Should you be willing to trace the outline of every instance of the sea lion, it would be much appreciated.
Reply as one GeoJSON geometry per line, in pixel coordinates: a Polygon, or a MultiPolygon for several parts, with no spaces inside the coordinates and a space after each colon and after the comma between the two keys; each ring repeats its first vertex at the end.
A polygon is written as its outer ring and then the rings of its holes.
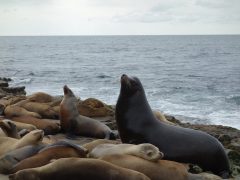
{"type": "Polygon", "coordinates": [[[7,137],[0,137],[0,156],[9,151],[20,148],[27,145],[31,145],[39,143],[42,139],[44,135],[43,131],[41,130],[33,130],[24,136],[20,139],[18,139],[7,137]]]}
{"type": "Polygon", "coordinates": [[[20,122],[34,125],[35,126],[39,129],[45,130],[44,131],[45,135],[54,134],[58,133],[59,132],[61,128],[60,126],[60,122],[61,121],[57,120],[41,119],[30,116],[21,116],[17,117],[12,117],[11,119],[16,122],[20,122]]]}
{"type": "Polygon", "coordinates": [[[117,154],[119,155],[109,155],[101,157],[100,159],[108,162],[121,167],[134,170],[142,173],[149,177],[152,180],[188,180],[188,173],[186,168],[182,164],[172,161],[163,160],[159,160],[156,162],[152,162],[135,156],[127,155],[121,155],[117,154]]]}
{"type": "Polygon", "coordinates": [[[122,142],[115,140],[102,139],[98,139],[93,141],[92,141],[88,143],[83,144],[82,146],[87,149],[88,149],[89,153],[90,152],[96,147],[101,144],[119,144],[122,142]]]}
{"type": "Polygon", "coordinates": [[[164,159],[187,163],[197,164],[203,168],[203,170],[210,171],[225,178],[228,178],[230,173],[229,162],[227,156],[221,143],[215,138],[201,131],[169,125],[158,120],[155,117],[146,98],[144,90],[139,79],[135,77],[129,77],[126,75],[122,75],[121,80],[121,85],[120,94],[117,102],[115,115],[120,137],[123,143],[131,143],[135,144],[146,143],[150,143],[158,147],[164,154],[164,159]]]}
{"type": "Polygon", "coordinates": [[[16,105],[11,105],[7,106],[4,110],[4,113],[7,118],[15,117],[20,116],[30,116],[38,118],[42,118],[41,117],[38,113],[34,112],[32,112],[28,111],[22,107],[20,107],[16,105]]]}
{"type": "Polygon", "coordinates": [[[45,103],[47,103],[53,101],[54,98],[52,98],[54,97],[46,93],[42,92],[37,92],[31,95],[27,96],[27,99],[32,102],[45,103]]]}
{"type": "Polygon", "coordinates": [[[89,157],[92,158],[99,158],[107,155],[124,154],[133,155],[139,157],[140,157],[149,161],[156,161],[163,158],[163,153],[159,151],[159,149],[155,146],[151,144],[147,143],[143,143],[143,144],[136,145],[130,144],[101,144],[96,147],[89,153],[89,157]]]}
{"type": "Polygon", "coordinates": [[[25,146],[21,148],[16,149],[9,152],[0,157],[0,173],[7,174],[9,174],[11,169],[18,163],[23,160],[31,156],[35,155],[38,151],[44,147],[46,146],[44,145],[40,144],[42,145],[31,145],[25,146]]]}
{"type": "Polygon", "coordinates": [[[11,137],[14,138],[19,139],[21,138],[19,134],[18,133],[17,126],[10,120],[4,119],[6,120],[0,120],[0,127],[5,133],[7,137],[11,137]]]}
{"type": "Polygon", "coordinates": [[[23,160],[17,164],[11,169],[11,173],[14,173],[18,171],[23,169],[39,167],[48,164],[53,159],[58,159],[62,158],[75,157],[84,158],[88,152],[87,149],[86,149],[82,147],[66,141],[59,141],[42,149],[35,155],[31,157],[27,158],[23,160]]]}
{"type": "Polygon", "coordinates": [[[122,168],[101,160],[96,159],[76,158],[63,158],[55,161],[51,163],[41,167],[21,170],[16,173],[9,176],[9,180],[51,180],[55,179],[60,180],[72,180],[85,179],[94,180],[92,179],[105,180],[112,179],[117,180],[121,180],[125,179],[132,180],[150,180],[148,177],[141,173],[128,169],[122,168]]]}
{"type": "Polygon", "coordinates": [[[89,98],[87,99],[82,101],[78,101],[77,106],[79,113],[84,116],[91,117],[98,117],[113,116],[114,114],[114,110],[109,106],[97,99],[93,98],[89,98]]]}
{"type": "Polygon", "coordinates": [[[39,114],[41,117],[45,118],[54,119],[58,119],[58,113],[55,112],[51,106],[45,103],[34,102],[30,102],[26,100],[26,102],[25,103],[21,103],[20,105],[21,107],[26,109],[28,111],[34,112],[39,114]]]}
{"type": "Polygon", "coordinates": [[[75,135],[79,135],[93,137],[104,139],[116,139],[116,136],[109,127],[102,123],[94,119],[80,115],[76,106],[77,100],[77,99],[71,90],[66,85],[63,87],[64,93],[64,97],[60,105],[60,118],[61,126],[62,130],[68,133],[71,133],[75,135]]]}

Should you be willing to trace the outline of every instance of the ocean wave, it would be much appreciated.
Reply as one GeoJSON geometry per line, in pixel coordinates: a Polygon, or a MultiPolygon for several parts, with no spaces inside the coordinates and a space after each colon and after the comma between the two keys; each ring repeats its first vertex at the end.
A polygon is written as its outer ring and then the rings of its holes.
{"type": "Polygon", "coordinates": [[[232,95],[234,96],[227,97],[226,100],[227,102],[237,104],[235,105],[240,105],[240,95],[232,95]]]}
{"type": "Polygon", "coordinates": [[[34,80],[31,78],[25,78],[11,77],[12,81],[11,80],[11,85],[16,86],[21,85],[23,85],[32,84],[30,83],[34,80]]]}

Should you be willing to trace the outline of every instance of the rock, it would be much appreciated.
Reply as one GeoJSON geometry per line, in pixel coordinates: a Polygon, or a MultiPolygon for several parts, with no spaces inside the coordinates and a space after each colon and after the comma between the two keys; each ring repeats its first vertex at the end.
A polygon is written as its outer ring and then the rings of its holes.
{"type": "Polygon", "coordinates": [[[2,87],[2,90],[6,92],[7,93],[16,94],[20,95],[21,94],[26,95],[25,88],[25,86],[20,86],[22,87],[2,87]]]}
{"type": "Polygon", "coordinates": [[[0,77],[0,80],[8,82],[13,80],[10,78],[2,77],[4,78],[0,77]]]}
{"type": "Polygon", "coordinates": [[[1,80],[0,81],[0,87],[8,87],[9,86],[8,82],[1,80]]]}
{"type": "Polygon", "coordinates": [[[227,145],[228,149],[236,150],[234,151],[240,152],[240,138],[235,138],[234,140],[233,138],[228,146],[227,145]]]}
{"type": "Polygon", "coordinates": [[[197,165],[189,164],[189,169],[188,170],[189,172],[194,174],[198,174],[204,171],[197,165]]]}

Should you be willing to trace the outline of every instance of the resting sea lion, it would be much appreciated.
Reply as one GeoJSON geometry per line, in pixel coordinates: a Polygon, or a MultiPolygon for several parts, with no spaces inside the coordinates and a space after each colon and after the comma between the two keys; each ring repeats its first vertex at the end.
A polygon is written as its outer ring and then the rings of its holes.
{"type": "Polygon", "coordinates": [[[12,117],[11,119],[16,122],[20,122],[34,125],[35,126],[39,129],[42,129],[46,135],[51,134],[55,134],[59,132],[61,128],[60,126],[60,122],[61,121],[57,120],[41,119],[30,116],[21,116],[17,117],[12,117]]]}
{"type": "Polygon", "coordinates": [[[21,107],[14,105],[10,105],[6,107],[4,111],[5,116],[8,118],[20,116],[30,116],[38,118],[42,118],[41,117],[38,113],[34,112],[27,111],[27,110],[22,107],[21,107]]]}
{"type": "Polygon", "coordinates": [[[156,161],[163,158],[163,153],[159,151],[159,149],[153,145],[148,143],[145,143],[137,145],[129,144],[101,144],[96,147],[89,153],[89,157],[94,158],[99,158],[107,155],[124,154],[133,155],[151,161],[156,161]]]}
{"type": "Polygon", "coordinates": [[[46,145],[30,145],[20,148],[16,149],[9,152],[0,157],[0,173],[7,174],[9,174],[11,169],[18,163],[23,160],[31,156],[32,156],[37,153],[40,149],[44,147],[46,145]]]}
{"type": "Polygon", "coordinates": [[[24,136],[20,139],[16,139],[8,137],[0,137],[0,156],[9,151],[23,147],[27,145],[31,145],[39,143],[42,139],[44,135],[43,131],[41,130],[33,130],[24,136]]]}
{"type": "Polygon", "coordinates": [[[32,102],[31,102],[27,100],[26,99],[23,103],[23,101],[17,104],[28,111],[34,112],[39,114],[41,117],[46,118],[54,119],[58,119],[58,113],[54,111],[54,110],[50,105],[46,103],[32,102]]]}
{"type": "Polygon", "coordinates": [[[119,141],[114,140],[102,139],[99,139],[92,141],[88,143],[83,144],[82,146],[87,149],[88,149],[89,153],[90,152],[96,147],[101,144],[121,144],[121,142],[119,141]]]}
{"type": "Polygon", "coordinates": [[[188,174],[187,170],[182,164],[172,161],[163,160],[159,160],[156,162],[152,162],[135,156],[127,155],[108,155],[106,156],[100,158],[100,159],[121,167],[134,170],[142,173],[149,177],[152,180],[188,180],[188,174]]]}
{"type": "Polygon", "coordinates": [[[94,98],[89,98],[83,101],[80,101],[77,103],[77,107],[80,114],[84,116],[91,117],[98,117],[109,116],[113,116],[114,114],[114,110],[109,106],[105,104],[99,100],[94,98]]]}
{"type": "Polygon", "coordinates": [[[71,90],[65,85],[63,89],[64,91],[64,97],[60,105],[60,118],[61,126],[62,130],[68,133],[73,133],[71,134],[86,136],[99,138],[106,139],[116,139],[116,137],[109,127],[102,123],[96,120],[83,116],[80,115],[76,106],[77,100],[77,99],[71,90]]]}
{"type": "Polygon", "coordinates": [[[229,178],[230,171],[228,159],[223,147],[221,143],[215,138],[201,131],[169,125],[156,119],[147,101],[143,87],[139,79],[135,77],[130,78],[126,75],[122,75],[121,80],[121,88],[119,97],[117,102],[115,115],[120,136],[123,143],[131,143],[135,144],[146,143],[150,143],[158,147],[164,154],[164,159],[200,165],[204,170],[210,171],[225,178],[229,178]]]}
{"type": "Polygon", "coordinates": [[[32,102],[47,103],[53,101],[54,98],[50,95],[46,93],[42,92],[37,92],[31,95],[27,96],[27,99],[32,102]]]}
{"type": "Polygon", "coordinates": [[[70,157],[82,157],[80,158],[86,157],[86,155],[88,151],[84,148],[82,147],[66,141],[59,141],[42,149],[35,155],[31,157],[27,158],[23,160],[17,164],[11,169],[11,173],[14,173],[18,171],[23,169],[39,167],[48,164],[53,159],[67,158],[70,157]]]}
{"type": "Polygon", "coordinates": [[[131,170],[119,167],[104,161],[96,159],[74,158],[62,158],[44,166],[36,168],[21,170],[16,173],[9,176],[9,180],[51,180],[55,179],[60,180],[70,180],[87,179],[91,180],[95,179],[102,180],[122,180],[126,179],[131,180],[151,180],[143,174],[136,171],[131,170]]]}
{"type": "Polygon", "coordinates": [[[19,139],[21,138],[19,134],[18,133],[17,126],[10,120],[6,120],[7,119],[3,120],[0,120],[0,127],[5,133],[7,137],[11,137],[14,138],[19,139]]]}

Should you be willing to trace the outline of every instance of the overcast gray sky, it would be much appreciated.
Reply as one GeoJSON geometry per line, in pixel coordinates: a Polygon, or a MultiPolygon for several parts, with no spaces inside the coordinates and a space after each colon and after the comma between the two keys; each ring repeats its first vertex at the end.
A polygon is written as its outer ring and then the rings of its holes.
{"type": "Polygon", "coordinates": [[[144,34],[148,35],[181,34],[240,34],[240,0],[0,0],[0,35],[139,35],[144,34]]]}

